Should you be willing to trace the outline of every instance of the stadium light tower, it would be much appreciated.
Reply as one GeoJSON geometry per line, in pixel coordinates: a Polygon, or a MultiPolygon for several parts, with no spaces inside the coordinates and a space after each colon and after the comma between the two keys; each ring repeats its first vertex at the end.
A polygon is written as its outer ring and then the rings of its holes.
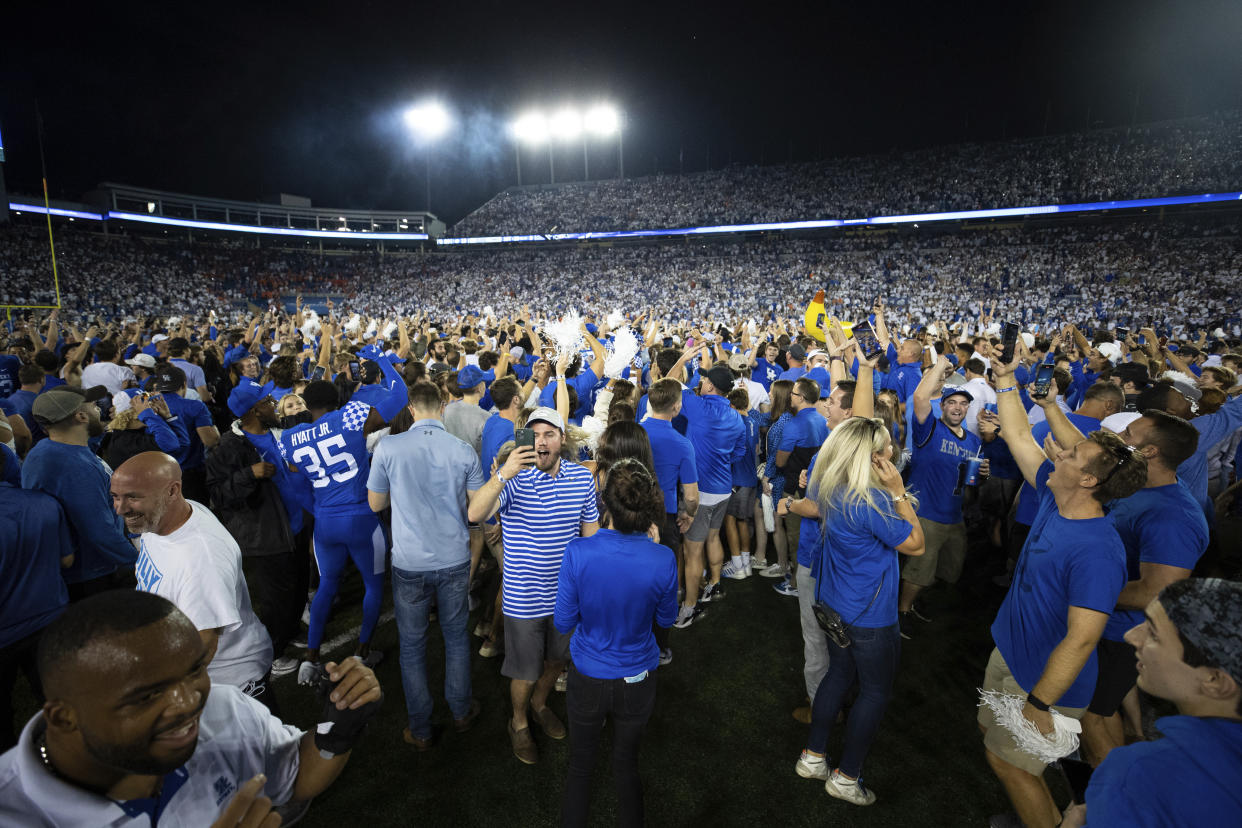
{"type": "Polygon", "coordinates": [[[581,139],[584,164],[584,180],[590,180],[589,169],[588,140],[593,136],[604,138],[616,135],[618,139],[618,158],[620,177],[624,178],[622,114],[615,107],[605,104],[599,104],[583,112],[568,106],[560,109],[549,117],[538,111],[525,113],[512,123],[511,132],[516,140],[515,157],[518,185],[522,185],[520,154],[520,145],[547,145],[551,182],[555,184],[554,143],[581,139]]]}
{"type": "Polygon", "coordinates": [[[405,123],[419,143],[423,145],[425,158],[426,208],[427,212],[431,212],[431,146],[451,129],[453,120],[447,108],[437,100],[428,100],[406,110],[403,116],[405,123]]]}
{"type": "MultiPolygon", "coordinates": [[[[598,104],[585,114],[583,121],[586,132],[596,135],[602,138],[617,135],[618,145],[619,177],[624,178],[622,114],[614,107],[607,104],[598,104]]],[[[585,144],[584,146],[584,160],[585,158],[585,144]]]]}

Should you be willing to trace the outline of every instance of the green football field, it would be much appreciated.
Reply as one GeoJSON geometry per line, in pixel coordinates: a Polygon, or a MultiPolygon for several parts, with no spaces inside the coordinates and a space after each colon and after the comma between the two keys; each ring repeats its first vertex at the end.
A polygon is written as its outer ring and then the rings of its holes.
{"type": "MultiPolygon", "coordinates": [[[[672,630],[673,663],[659,670],[658,702],[642,745],[641,762],[648,821],[653,826],[731,825],[986,826],[988,816],[1008,808],[1002,789],[986,766],[975,721],[977,692],[991,646],[988,628],[1005,591],[989,582],[999,563],[975,557],[959,586],[929,591],[925,605],[933,620],[916,640],[905,642],[895,695],[864,769],[864,780],[879,799],[863,809],[828,797],[820,782],[798,778],[792,769],[809,729],[792,718],[792,709],[803,702],[801,640],[796,601],[771,590],[775,581],[758,577],[727,584],[727,599],[710,605],[706,618],[687,630],[672,630]]],[[[376,631],[375,644],[387,654],[377,671],[388,697],[337,785],[317,800],[303,824],[329,827],[366,820],[376,825],[473,825],[540,826],[556,824],[567,764],[567,742],[553,742],[532,726],[542,756],[538,765],[526,766],[513,757],[507,736],[508,681],[499,675],[500,660],[473,656],[473,686],[484,711],[471,732],[456,734],[443,698],[443,647],[435,624],[431,626],[428,653],[437,720],[447,731],[432,751],[419,754],[401,740],[406,716],[399,675],[395,622],[387,621],[376,631]]],[[[616,823],[606,735],[594,778],[593,825],[616,823]]],[[[287,677],[277,681],[278,695],[294,723],[306,728],[316,720],[311,695],[287,677]]],[[[329,637],[346,632],[357,620],[358,580],[345,583],[343,608],[330,624],[329,637]]],[[[1047,774],[1062,802],[1069,796],[1057,771],[1047,774]]],[[[552,707],[564,719],[564,694],[553,694],[552,707]]],[[[841,735],[835,731],[828,752],[838,756],[841,735]]]]}

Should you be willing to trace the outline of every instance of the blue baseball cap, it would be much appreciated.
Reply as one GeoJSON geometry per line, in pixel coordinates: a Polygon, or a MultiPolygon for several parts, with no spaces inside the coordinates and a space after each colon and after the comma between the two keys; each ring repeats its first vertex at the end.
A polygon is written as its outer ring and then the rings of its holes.
{"type": "Polygon", "coordinates": [[[274,382],[269,382],[261,386],[246,377],[230,393],[227,403],[229,410],[238,418],[245,416],[259,401],[272,394],[275,386],[274,382]]]}
{"type": "Polygon", "coordinates": [[[473,388],[484,381],[484,377],[483,372],[476,366],[472,365],[468,365],[457,372],[457,381],[458,387],[464,390],[473,388]]]}
{"type": "Polygon", "coordinates": [[[956,395],[961,395],[965,397],[968,402],[973,402],[974,398],[972,394],[960,386],[946,388],[943,392],[940,399],[943,404],[949,397],[956,395]]]}

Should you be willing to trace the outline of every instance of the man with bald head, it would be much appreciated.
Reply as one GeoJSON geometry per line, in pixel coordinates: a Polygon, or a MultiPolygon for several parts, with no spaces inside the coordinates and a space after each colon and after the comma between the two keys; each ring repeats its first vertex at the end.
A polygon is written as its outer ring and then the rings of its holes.
{"type": "Polygon", "coordinates": [[[191,621],[168,600],[152,594],[115,589],[81,601],[48,627],[38,649],[38,669],[48,702],[24,727],[18,745],[0,757],[0,825],[47,826],[127,825],[272,826],[279,822],[271,806],[307,801],[326,790],[339,775],[382,696],[375,674],[355,659],[327,666],[332,687],[323,711],[324,722],[308,734],[284,724],[235,687],[213,683],[208,673],[211,653],[191,621]]]}
{"type": "Polygon", "coordinates": [[[272,644],[266,630],[253,611],[242,567],[240,548],[230,534],[204,505],[183,498],[180,467],[172,457],[161,452],[144,452],[123,463],[112,475],[111,495],[114,508],[129,532],[141,535],[140,551],[135,570],[139,590],[155,593],[172,601],[196,625],[208,654],[208,673],[214,683],[235,685],[276,712],[277,708],[267,681],[273,657],[272,644]]]}

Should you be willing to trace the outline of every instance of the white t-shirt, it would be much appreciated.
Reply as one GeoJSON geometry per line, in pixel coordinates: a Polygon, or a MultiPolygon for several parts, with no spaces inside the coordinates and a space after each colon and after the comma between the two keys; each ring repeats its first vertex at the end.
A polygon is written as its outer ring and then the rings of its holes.
{"type": "Polygon", "coordinates": [[[99,385],[103,385],[107,388],[110,395],[114,395],[123,389],[127,381],[136,382],[135,374],[130,367],[110,362],[97,362],[82,368],[82,388],[89,388],[99,385]]]}
{"type": "MultiPolygon", "coordinates": [[[[201,714],[197,747],[185,765],[164,780],[167,802],[158,822],[160,828],[200,828],[214,822],[242,785],[261,772],[268,778],[262,793],[276,804],[284,804],[291,797],[299,770],[300,742],[303,732],[274,718],[263,705],[232,686],[214,684],[201,714]],[[168,790],[170,784],[178,787],[172,795],[168,790]]],[[[18,744],[0,757],[0,824],[18,826],[149,826],[152,822],[149,812],[133,816],[115,801],[62,781],[42,766],[34,747],[43,719],[39,712],[24,727],[18,744]]]]}
{"type": "Polygon", "coordinates": [[[742,378],[735,381],[735,387],[742,387],[747,389],[749,405],[748,410],[758,411],[762,405],[770,404],[770,396],[767,390],[759,383],[748,378],[742,378]]]}
{"type": "Polygon", "coordinates": [[[217,651],[207,670],[213,682],[240,687],[266,676],[274,659],[272,644],[266,629],[253,612],[243,572],[240,548],[228,531],[207,508],[190,500],[192,516],[178,529],[165,537],[147,532],[141,535],[141,548],[135,567],[138,589],[160,595],[171,601],[201,630],[221,628],[217,651]]]}
{"type": "Polygon", "coordinates": [[[983,377],[976,377],[966,381],[961,388],[971,394],[972,398],[964,423],[966,429],[977,436],[979,435],[978,424],[978,416],[986,404],[995,405],[997,401],[997,396],[995,391],[983,377]]]}

